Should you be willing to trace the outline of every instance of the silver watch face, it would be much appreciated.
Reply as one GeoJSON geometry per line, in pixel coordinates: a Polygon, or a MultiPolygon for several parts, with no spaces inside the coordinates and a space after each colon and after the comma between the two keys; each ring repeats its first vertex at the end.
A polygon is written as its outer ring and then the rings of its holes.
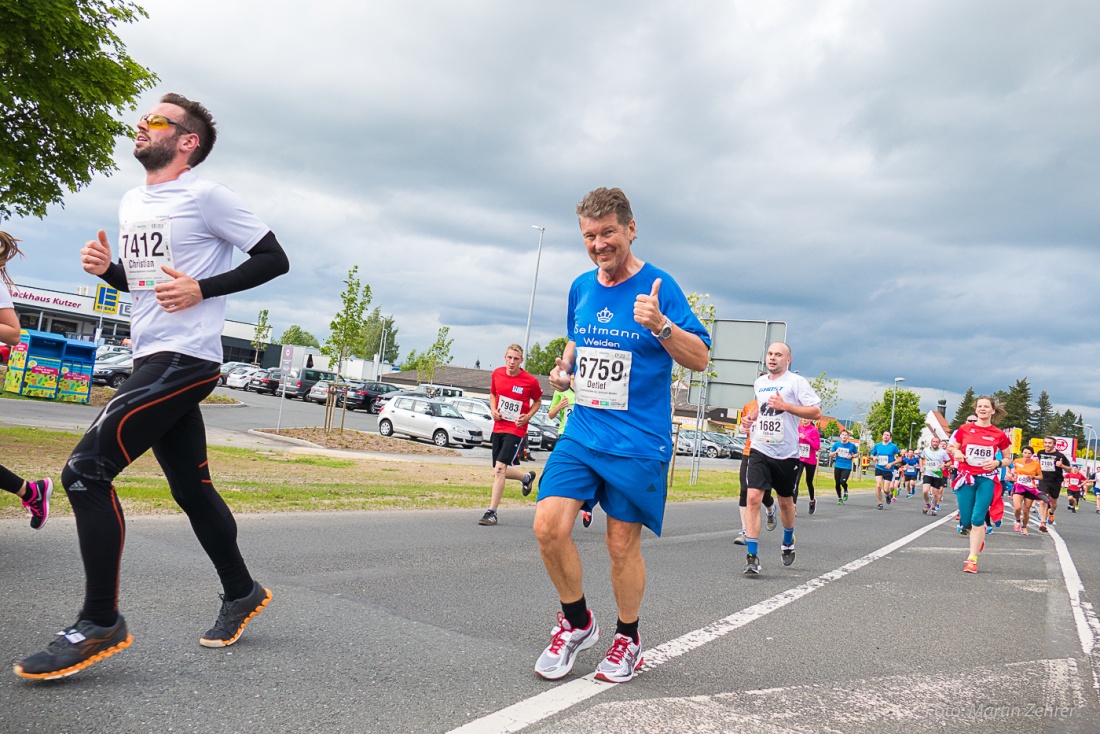
{"type": "Polygon", "coordinates": [[[666,323],[659,332],[658,337],[659,340],[665,340],[670,337],[672,332],[672,328],[670,323],[666,322],[666,323]]]}

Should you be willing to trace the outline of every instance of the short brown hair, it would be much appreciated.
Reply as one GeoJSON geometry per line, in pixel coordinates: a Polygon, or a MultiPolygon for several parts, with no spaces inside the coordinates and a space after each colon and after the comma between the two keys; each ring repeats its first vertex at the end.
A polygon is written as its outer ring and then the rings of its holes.
{"type": "Polygon", "coordinates": [[[178,106],[185,110],[185,116],[182,122],[184,127],[199,137],[199,146],[193,151],[188,160],[188,164],[193,167],[198,165],[206,159],[215,144],[217,136],[216,124],[209,110],[202,104],[194,101],[175,93],[168,93],[161,98],[160,102],[178,106]]]}
{"type": "Polygon", "coordinates": [[[576,207],[576,213],[579,218],[600,219],[612,213],[616,214],[617,220],[620,225],[626,226],[634,219],[629,201],[622,189],[601,187],[589,192],[576,207]]]}

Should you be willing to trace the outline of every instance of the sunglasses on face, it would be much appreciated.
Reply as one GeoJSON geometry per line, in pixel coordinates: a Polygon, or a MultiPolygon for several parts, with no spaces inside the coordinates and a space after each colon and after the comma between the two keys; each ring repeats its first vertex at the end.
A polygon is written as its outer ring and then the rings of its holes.
{"type": "Polygon", "coordinates": [[[181,124],[165,116],[157,114],[145,114],[138,121],[143,122],[151,129],[163,129],[169,126],[175,126],[187,134],[194,134],[181,124]]]}

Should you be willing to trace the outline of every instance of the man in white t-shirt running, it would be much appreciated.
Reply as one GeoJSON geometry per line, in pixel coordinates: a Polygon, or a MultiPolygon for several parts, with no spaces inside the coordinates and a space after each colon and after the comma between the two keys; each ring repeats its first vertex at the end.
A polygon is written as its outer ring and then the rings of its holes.
{"type": "Polygon", "coordinates": [[[271,230],[228,188],[199,178],[191,170],[206,158],[217,138],[213,117],[203,105],[171,93],[138,121],[134,154],[146,170],[145,185],[128,191],[119,206],[118,262],[112,262],[111,247],[104,229],[80,251],[83,270],[132,295],[133,371],[82,437],[63,469],[61,480],[73,510],[86,579],[84,602],[75,624],[63,630],[46,649],[23,660],[13,670],[20,677],[39,680],[69,676],[128,647],[133,640],[117,605],[125,522],[112,480],[150,448],[164,471],[173,497],[189,518],[193,531],[218,573],[223,590],[221,608],[213,627],[198,639],[203,647],[224,647],[235,643],[248,623],[268,604],[273,594],[253,579],[237,546],[237,528],[231,512],[213,486],[208,465],[205,429],[199,404],[218,384],[226,295],[259,285],[289,270],[287,258],[271,230]],[[234,247],[249,257],[233,269],[234,247]]]}
{"type": "Polygon", "coordinates": [[[760,524],[759,508],[766,490],[773,489],[780,503],[780,517],[784,532],[781,547],[782,564],[789,567],[795,560],[794,542],[795,506],[794,502],[795,474],[798,462],[798,419],[816,420],[821,417],[820,399],[806,379],[788,370],[792,359],[789,346],[781,341],[768,346],[766,357],[767,374],[756,379],[754,390],[758,403],[757,411],[743,415],[742,424],[746,430],[752,430],[752,449],[747,470],[748,492],[746,518],[746,575],[760,574],[758,551],[760,524]]]}

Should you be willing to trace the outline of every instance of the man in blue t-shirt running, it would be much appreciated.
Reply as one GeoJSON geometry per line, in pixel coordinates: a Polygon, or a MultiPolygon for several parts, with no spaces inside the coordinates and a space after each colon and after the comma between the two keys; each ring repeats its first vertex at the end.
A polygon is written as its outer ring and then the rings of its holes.
{"type": "Polygon", "coordinates": [[[614,641],[596,670],[596,679],[615,683],[630,681],[642,663],[638,623],[646,576],[640,545],[643,525],[660,536],[665,502],[668,463],[672,455],[670,386],[673,361],[693,371],[704,371],[709,361],[709,336],[677,284],[668,274],[634,256],[631,247],[636,228],[629,202],[621,190],[601,188],[590,192],[575,209],[587,251],[597,268],[576,278],[569,292],[567,316],[568,344],[549,377],[554,389],[565,390],[574,375],[575,406],[566,432],[547,461],[540,482],[534,529],[544,563],[562,606],[549,644],[534,666],[537,675],[553,681],[570,674],[577,653],[596,644],[600,631],[583,593],[581,557],[571,535],[575,519],[582,506],[600,504],[607,517],[606,541],[618,614],[614,641]]]}
{"type": "Polygon", "coordinates": [[[892,487],[894,467],[900,463],[899,455],[901,450],[892,440],[891,431],[884,431],[882,435],[882,441],[874,446],[869,453],[875,464],[876,497],[878,501],[878,509],[883,509],[883,496],[885,492],[885,504],[890,504],[892,500],[892,487]]]}

